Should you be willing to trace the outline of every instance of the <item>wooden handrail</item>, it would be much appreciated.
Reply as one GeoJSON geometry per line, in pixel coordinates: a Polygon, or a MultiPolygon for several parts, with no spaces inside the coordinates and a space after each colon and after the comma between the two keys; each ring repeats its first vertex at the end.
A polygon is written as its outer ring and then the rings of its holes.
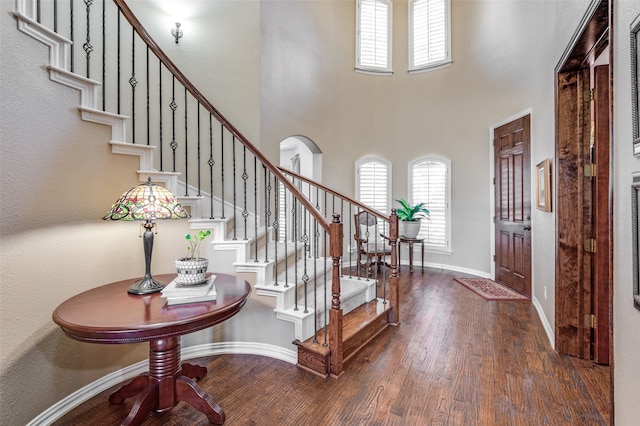
{"type": "Polygon", "coordinates": [[[280,180],[312,215],[327,233],[330,229],[330,223],[300,191],[290,180],[286,178],[279,168],[270,161],[234,126],[228,121],[190,81],[171,60],[150,35],[146,29],[140,22],[128,6],[124,0],[113,0],[124,16],[133,27],[140,37],[164,65],[196,100],[212,115],[234,136],[273,174],[280,180]]]}
{"type": "MultiPolygon", "coordinates": [[[[146,44],[147,52],[151,51],[160,62],[160,77],[162,77],[162,65],[172,75],[173,81],[177,80],[185,89],[185,104],[187,104],[187,91],[198,103],[198,108],[204,109],[210,113],[210,117],[215,118],[222,127],[223,133],[221,143],[221,152],[224,146],[226,132],[230,133],[234,139],[233,149],[236,149],[235,139],[254,156],[254,166],[259,160],[264,168],[265,188],[265,226],[269,226],[268,222],[270,215],[268,211],[271,202],[271,175],[277,180],[283,184],[305,209],[309,211],[311,215],[327,234],[329,238],[329,246],[327,251],[326,240],[321,243],[322,247],[313,249],[317,260],[319,253],[326,258],[328,253],[332,261],[331,282],[331,306],[327,306],[326,297],[324,302],[328,309],[326,313],[329,317],[329,322],[323,325],[329,329],[325,333],[324,341],[322,345],[322,353],[327,353],[328,346],[328,356],[321,360],[316,356],[315,349],[310,350],[315,353],[310,357],[312,361],[306,365],[300,364],[303,368],[307,368],[326,377],[327,372],[333,377],[340,377],[344,372],[343,363],[347,356],[351,355],[361,347],[374,336],[387,324],[399,324],[399,314],[400,308],[399,304],[398,277],[397,273],[398,269],[396,252],[398,233],[398,218],[394,209],[388,216],[332,189],[275,165],[268,159],[233,125],[229,122],[189,80],[171,60],[150,35],[128,6],[124,0],[113,0],[115,5],[140,38],[141,42],[146,44]],[[350,238],[345,241],[344,230],[344,220],[339,213],[334,212],[331,218],[326,218],[321,212],[320,207],[314,206],[311,200],[298,187],[297,179],[324,191],[325,195],[329,194],[349,203],[349,212],[354,206],[361,212],[366,212],[388,223],[391,248],[391,273],[388,281],[383,281],[382,290],[382,300],[385,300],[385,309],[381,313],[376,309],[376,318],[368,322],[358,333],[347,336],[343,336],[343,312],[341,304],[341,281],[343,280],[344,250],[348,243],[351,251],[350,238]],[[267,177],[267,170],[272,174],[267,177]],[[350,340],[345,343],[345,339],[350,340]]],[[[23,11],[30,8],[35,10],[36,0],[18,0],[17,9],[23,11]]],[[[294,276],[297,288],[298,279],[303,278],[305,289],[309,278],[318,279],[308,275],[306,268],[307,257],[305,254],[305,276],[294,276]]],[[[245,220],[245,240],[247,233],[247,222],[245,214],[247,214],[247,202],[246,198],[247,190],[245,182],[245,209],[242,213],[245,220]]],[[[254,184],[254,194],[256,207],[258,204],[257,194],[259,174],[256,169],[256,180],[254,184]]],[[[20,20],[27,18],[35,23],[31,16],[33,11],[29,10],[24,17],[20,16],[20,20]]],[[[107,61],[103,55],[103,85],[107,81],[104,72],[107,61]]],[[[135,122],[136,104],[132,102],[132,115],[131,120],[135,122]]],[[[107,114],[105,102],[106,88],[102,93],[103,101],[102,109],[107,114]]],[[[149,91],[147,97],[147,121],[150,121],[149,114],[149,91]]],[[[132,51],[135,59],[136,39],[132,41],[132,51]]],[[[88,75],[90,59],[87,53],[86,62],[88,75]]],[[[300,239],[310,248],[309,238],[300,239]]],[[[200,109],[198,109],[198,133],[200,130],[200,109]]],[[[128,81],[133,87],[131,92],[135,94],[135,83],[130,80],[128,81]]],[[[209,163],[211,179],[213,179],[213,165],[209,163]]],[[[255,218],[255,226],[256,236],[258,233],[258,220],[255,218]]],[[[276,245],[275,265],[278,265],[277,243],[276,245]]],[[[370,302],[377,304],[380,298],[376,290],[376,300],[370,302]]],[[[120,63],[120,44],[118,44],[118,66],[120,63]]],[[[327,274],[325,274],[324,285],[325,291],[327,288],[327,274]]],[[[270,259],[265,249],[265,264],[270,259]]],[[[185,135],[187,122],[186,109],[185,105],[185,135]]],[[[170,106],[174,113],[176,105],[172,102],[170,106]]],[[[213,197],[211,207],[211,219],[213,219],[213,197]]],[[[309,262],[316,262],[311,255],[310,249],[309,262]]],[[[235,168],[235,154],[234,156],[234,171],[233,178],[236,179],[235,168]]],[[[242,178],[246,180],[246,164],[242,178]]],[[[120,96],[120,81],[118,85],[117,96],[120,96]]],[[[278,201],[274,196],[273,205],[277,206],[278,201]]],[[[174,170],[175,168],[175,152],[176,148],[172,146],[174,153],[174,170]]],[[[305,359],[305,354],[299,355],[299,360],[305,359]]],[[[223,207],[225,202],[223,189],[222,202],[223,207]]],[[[198,144],[198,161],[201,161],[198,144]]],[[[160,119],[160,134],[163,127],[160,119]]],[[[313,234],[319,235],[316,227],[313,234]]],[[[118,68],[118,79],[120,79],[120,68],[118,68]]],[[[224,175],[221,182],[224,189],[224,175]]],[[[305,227],[307,227],[307,217],[305,216],[305,227]]],[[[149,86],[149,76],[147,76],[147,86],[149,86]]],[[[120,114],[120,106],[118,102],[118,114],[120,114]]],[[[73,1],[70,8],[73,14],[73,1]]],[[[255,262],[258,262],[257,249],[255,262]]],[[[277,266],[274,275],[278,276],[277,266]]],[[[185,164],[186,174],[189,166],[185,164]]],[[[211,183],[211,191],[213,194],[213,183],[211,183]]],[[[234,210],[236,208],[234,191],[234,210]]],[[[89,33],[89,29],[87,24],[87,38],[89,33]]],[[[200,188],[200,184],[198,180],[198,193],[200,188]]],[[[224,217],[224,206],[221,213],[224,217]]],[[[59,37],[66,39],[61,33],[59,37]]],[[[73,73],[73,65],[69,71],[73,73]]],[[[135,62],[132,66],[135,72],[135,62]]],[[[162,86],[160,84],[160,99],[162,86]]],[[[383,280],[386,280],[386,275],[383,275],[383,280]]],[[[304,305],[307,306],[306,296],[304,305]]],[[[58,13],[56,7],[54,15],[58,13]]],[[[279,220],[278,211],[275,212],[279,220]]],[[[350,273],[352,266],[348,266],[350,273]]],[[[319,344],[316,339],[314,345],[319,344]]],[[[103,36],[106,36],[103,27],[103,36]]],[[[298,259],[296,253],[296,266],[298,259]]],[[[16,12],[17,17],[21,12],[16,12]]],[[[89,13],[89,5],[86,12],[89,13]]],[[[120,14],[117,21],[120,22],[120,14]]],[[[146,129],[149,133],[149,125],[146,129]]],[[[258,217],[257,211],[254,217],[258,217]]],[[[103,21],[105,15],[103,10],[103,21]]],[[[134,72],[132,78],[136,77],[134,72]]],[[[185,147],[185,158],[187,152],[185,147]]],[[[73,27],[70,32],[73,34],[73,27]]],[[[188,185],[185,178],[185,185],[188,185]]],[[[161,143],[161,148],[165,145],[161,143]]],[[[287,251],[285,242],[285,252],[287,251]]],[[[200,173],[200,167],[197,172],[200,173]]],[[[298,275],[297,268],[295,272],[298,275]]],[[[135,144],[135,136],[133,139],[135,144]]]]}
{"type": "Polygon", "coordinates": [[[364,211],[374,216],[387,222],[390,222],[390,215],[386,215],[350,197],[340,193],[322,184],[282,167],[278,166],[278,168],[283,174],[291,176],[313,186],[317,187],[330,194],[338,197],[358,207],[360,211],[364,211]]]}

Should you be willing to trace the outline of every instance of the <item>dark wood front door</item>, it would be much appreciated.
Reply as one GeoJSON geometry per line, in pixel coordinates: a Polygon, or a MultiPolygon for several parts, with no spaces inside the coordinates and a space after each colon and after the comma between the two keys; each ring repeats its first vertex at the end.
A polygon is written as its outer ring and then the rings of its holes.
{"type": "Polygon", "coordinates": [[[496,281],[503,283],[526,295],[531,296],[531,221],[530,166],[530,116],[528,115],[494,129],[495,194],[495,215],[496,281]]]}

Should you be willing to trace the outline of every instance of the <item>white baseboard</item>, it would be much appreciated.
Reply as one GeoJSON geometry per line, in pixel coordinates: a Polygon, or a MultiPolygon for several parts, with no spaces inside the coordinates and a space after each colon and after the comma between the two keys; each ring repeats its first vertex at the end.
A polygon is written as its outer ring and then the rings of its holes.
{"type": "Polygon", "coordinates": [[[196,358],[206,356],[212,356],[226,354],[246,354],[263,356],[281,360],[296,365],[298,363],[296,350],[289,350],[278,346],[261,343],[251,342],[221,342],[219,343],[209,343],[186,348],[181,351],[181,356],[183,360],[196,358]]]}
{"type": "MultiPolygon", "coordinates": [[[[27,426],[43,426],[52,424],[66,413],[107,389],[134,378],[148,370],[148,361],[144,360],[109,374],[79,389],[45,410],[28,423],[27,426]]],[[[297,364],[297,351],[289,350],[277,346],[252,342],[221,342],[193,346],[181,349],[181,359],[186,360],[206,356],[212,356],[224,354],[247,354],[265,356],[281,360],[293,364],[297,364]]]]}
{"type": "Polygon", "coordinates": [[[532,302],[538,314],[551,345],[551,347],[555,349],[555,338],[554,329],[548,320],[542,307],[536,297],[532,297],[532,302]]]}
{"type": "MultiPolygon", "coordinates": [[[[442,264],[430,262],[425,262],[424,265],[425,268],[430,268],[453,271],[477,276],[479,277],[492,279],[492,276],[490,272],[483,271],[462,267],[456,265],[442,264]]],[[[343,262],[342,267],[356,267],[356,262],[355,260],[351,262],[343,262]]],[[[413,267],[414,271],[419,270],[421,266],[420,262],[414,259],[413,267]]],[[[400,265],[404,267],[409,267],[409,260],[402,260],[400,265]]]]}
{"type": "MultiPolygon", "coordinates": [[[[442,264],[438,264],[430,262],[425,262],[425,267],[446,270],[468,274],[473,275],[484,278],[488,278],[491,279],[492,277],[490,273],[485,271],[481,271],[473,269],[462,267],[455,265],[442,264]]],[[[413,267],[414,271],[421,266],[417,265],[415,261],[413,267]]],[[[405,265],[404,261],[401,265],[405,265]]]]}

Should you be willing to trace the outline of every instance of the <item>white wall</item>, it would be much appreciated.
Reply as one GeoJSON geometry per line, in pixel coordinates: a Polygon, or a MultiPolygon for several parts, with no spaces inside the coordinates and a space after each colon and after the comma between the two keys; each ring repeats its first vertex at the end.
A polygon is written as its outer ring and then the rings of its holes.
{"type": "Polygon", "coordinates": [[[632,134],[630,54],[630,25],[640,13],[640,2],[633,0],[614,0],[615,13],[614,22],[614,113],[614,150],[613,154],[615,195],[614,200],[614,306],[613,310],[614,330],[614,361],[615,419],[617,425],[630,425],[638,423],[638,407],[637,396],[640,389],[640,365],[637,358],[640,353],[640,312],[633,307],[632,297],[633,280],[631,204],[630,187],[633,173],[640,172],[640,159],[632,155],[632,134]]]}
{"type": "MultiPolygon", "coordinates": [[[[92,345],[71,340],[50,319],[55,307],[69,297],[102,284],[144,274],[144,261],[138,223],[105,222],[101,219],[111,205],[125,190],[138,183],[138,158],[111,154],[109,128],[80,121],[78,92],[50,81],[46,69],[48,52],[45,46],[18,31],[16,21],[11,14],[15,7],[15,0],[0,0],[0,161],[0,331],[2,335],[0,352],[0,423],[14,425],[25,424],[41,412],[79,388],[105,375],[147,358],[148,345],[92,345]]],[[[209,11],[218,13],[216,26],[206,24],[210,14],[194,18],[194,26],[185,26],[185,37],[179,45],[203,50],[201,56],[186,55],[184,62],[195,70],[192,81],[203,85],[205,93],[251,138],[257,139],[259,125],[258,94],[259,2],[247,2],[240,11],[232,9],[239,2],[221,2],[220,7],[209,11]],[[223,31],[229,39],[195,33],[196,24],[204,31],[223,31]]],[[[173,272],[173,261],[184,253],[183,237],[189,228],[186,220],[159,223],[153,253],[152,274],[173,272]]],[[[169,36],[167,50],[176,49],[169,36]]],[[[129,2],[144,8],[142,2],[129,2]]]]}
{"type": "MultiPolygon", "coordinates": [[[[24,424],[41,411],[79,387],[79,383],[86,383],[145,357],[147,349],[138,347],[83,345],[65,337],[51,319],[54,307],[69,297],[99,284],[141,274],[142,249],[136,224],[108,223],[100,219],[120,194],[137,182],[135,159],[111,155],[109,146],[110,130],[105,127],[81,122],[78,114],[79,93],[49,81],[45,67],[48,53],[46,47],[16,30],[16,21],[9,14],[15,2],[2,0],[0,19],[0,92],[2,96],[0,107],[0,204],[1,230],[0,259],[0,322],[2,337],[0,349],[0,417],[8,424],[24,424]]],[[[158,236],[158,242],[172,235],[172,227],[165,227],[158,236]]],[[[160,248],[153,259],[160,263],[167,253],[160,248]]]]}
{"type": "MultiPolygon", "coordinates": [[[[189,77],[252,140],[258,140],[270,159],[278,160],[279,142],[290,135],[306,135],[323,150],[323,183],[353,196],[355,160],[365,155],[379,155],[393,162],[393,197],[407,195],[406,164],[418,156],[437,153],[452,159],[453,256],[433,256],[428,260],[484,272],[491,269],[490,196],[491,190],[489,128],[521,111],[532,111],[532,165],[554,156],[553,70],[589,4],[589,0],[510,1],[488,0],[453,0],[453,66],[437,71],[414,75],[406,74],[406,0],[394,0],[394,74],[390,78],[354,73],[354,1],[275,1],[197,2],[193,3],[235,5],[238,9],[200,12],[199,18],[185,18],[185,36],[177,47],[150,2],[130,2],[135,11],[146,12],[152,20],[141,19],[178,65],[196,68],[189,77]],[[215,37],[190,38],[206,29],[223,32],[215,37]],[[238,21],[235,25],[217,21],[222,15],[238,21]],[[244,14],[254,26],[242,23],[244,14]],[[229,48],[217,53],[215,46],[229,48]],[[260,57],[250,55],[260,48],[260,57]]],[[[64,299],[96,284],[141,274],[142,254],[136,225],[105,223],[99,220],[114,199],[137,179],[135,160],[109,154],[108,131],[78,120],[78,95],[49,81],[43,68],[47,49],[17,31],[12,16],[14,0],[1,0],[0,29],[0,94],[1,251],[0,322],[3,342],[0,352],[0,419],[21,425],[70,392],[95,379],[146,357],[145,345],[116,347],[76,343],[63,336],[51,320],[51,312],[64,299]],[[35,213],[39,205],[48,205],[46,213],[35,213]]],[[[640,160],[631,156],[628,38],[629,24],[640,11],[636,0],[615,0],[615,181],[614,314],[616,414],[618,425],[632,424],[640,374],[634,355],[640,352],[639,313],[631,306],[630,173],[640,170],[640,160]]],[[[554,324],[555,215],[533,211],[533,288],[548,323],[554,324]]],[[[154,266],[169,264],[179,254],[162,241],[180,238],[186,225],[163,224],[154,246],[154,266]]]]}
{"type": "Polygon", "coordinates": [[[157,43],[213,105],[256,146],[260,147],[259,134],[260,122],[259,63],[260,35],[259,26],[260,2],[255,0],[182,0],[178,2],[173,0],[135,0],[127,3],[157,43]],[[170,32],[176,19],[180,21],[184,34],[177,45],[170,32]]]}
{"type": "MultiPolygon", "coordinates": [[[[261,117],[261,145],[268,154],[276,151],[278,141],[290,134],[306,134],[324,151],[323,176],[326,185],[353,196],[355,160],[366,155],[378,155],[393,163],[393,199],[407,196],[407,164],[417,157],[432,154],[444,156],[452,160],[452,256],[429,254],[426,261],[488,275],[492,270],[491,195],[492,149],[488,135],[491,127],[517,114],[531,112],[531,170],[541,159],[554,157],[554,68],[588,5],[588,1],[540,1],[452,0],[452,66],[435,71],[411,75],[407,73],[407,0],[393,1],[393,76],[375,76],[354,72],[355,42],[355,1],[266,1],[262,6],[261,117]]],[[[533,238],[533,292],[551,329],[554,321],[554,289],[555,215],[534,210],[532,214],[533,238]]]]}

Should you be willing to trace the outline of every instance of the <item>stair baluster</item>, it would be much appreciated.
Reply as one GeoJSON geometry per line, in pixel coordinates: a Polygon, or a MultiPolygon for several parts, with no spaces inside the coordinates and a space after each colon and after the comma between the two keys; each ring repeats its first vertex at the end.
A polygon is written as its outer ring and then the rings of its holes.
{"type": "MultiPolygon", "coordinates": [[[[83,0],[86,13],[75,17],[75,0],[71,0],[63,6],[54,0],[53,9],[37,0],[17,0],[16,16],[23,25],[21,30],[30,35],[38,33],[50,38],[50,79],[78,89],[82,92],[80,109],[85,120],[111,125],[113,153],[138,155],[140,159],[139,175],[143,181],[149,176],[163,181],[175,193],[179,185],[185,203],[189,203],[199,219],[193,221],[192,227],[218,226],[216,244],[233,243],[258,265],[252,266],[275,275],[262,275],[263,285],[273,283],[294,293],[291,311],[312,316],[311,340],[324,349],[329,365],[317,368],[337,378],[342,374],[342,363],[354,350],[344,348],[342,325],[346,303],[341,303],[343,274],[342,267],[347,267],[349,278],[353,275],[351,219],[348,236],[344,237],[342,218],[351,218],[353,209],[370,210],[356,202],[304,177],[276,167],[239,132],[189,81],[153,40],[123,0],[103,1],[101,13],[96,11],[91,0],[83,0]],[[202,126],[202,113],[209,115],[209,155],[205,159],[202,151],[207,129],[202,126]],[[102,58],[100,83],[91,80],[93,57],[102,58]],[[65,28],[67,35],[56,35],[42,24],[33,24],[35,14],[38,22],[53,18],[53,29],[65,28]],[[72,41],[85,29],[83,48],[85,55],[76,56],[72,41]],[[242,149],[243,176],[237,177],[237,149],[242,149]],[[208,194],[203,189],[203,169],[209,172],[208,194]],[[177,127],[178,112],[184,117],[184,132],[177,127]],[[73,72],[75,65],[85,69],[86,76],[78,76],[73,72]],[[213,132],[213,120],[220,124],[219,138],[213,132]],[[284,286],[279,285],[281,265],[284,269],[284,286]],[[63,7],[68,7],[66,18],[58,19],[63,7]],[[237,232],[244,228],[243,241],[238,241],[237,232]],[[139,100],[139,90],[145,90],[145,101],[139,100]],[[115,44],[106,42],[114,39],[110,32],[115,26],[115,44]],[[121,42],[128,37],[131,28],[131,44],[121,42]],[[101,26],[102,41],[94,31],[101,26]],[[107,3],[115,4],[117,8],[107,10],[107,3]],[[345,247],[349,253],[348,262],[343,256],[345,247]],[[171,86],[170,97],[165,92],[169,82],[171,86]],[[165,135],[172,135],[168,144],[163,140],[165,135]],[[171,163],[170,171],[166,171],[165,160],[171,163]],[[153,154],[154,140],[160,149],[153,154]],[[126,81],[131,90],[122,90],[126,81]],[[238,206],[238,197],[242,197],[243,206],[238,206]],[[224,167],[230,159],[232,167],[224,167]],[[240,212],[243,221],[236,220],[240,212]],[[184,96],[177,96],[181,88],[184,96]]],[[[382,279],[381,304],[386,301],[386,270],[376,277],[382,279]]],[[[391,288],[398,269],[393,258],[390,280],[391,288]]],[[[365,281],[377,297],[376,283],[367,276],[365,281]]],[[[370,211],[384,221],[390,221],[388,216],[370,211]]],[[[397,312],[397,297],[390,303],[397,312]]],[[[361,265],[355,265],[359,276],[361,265]]]]}

